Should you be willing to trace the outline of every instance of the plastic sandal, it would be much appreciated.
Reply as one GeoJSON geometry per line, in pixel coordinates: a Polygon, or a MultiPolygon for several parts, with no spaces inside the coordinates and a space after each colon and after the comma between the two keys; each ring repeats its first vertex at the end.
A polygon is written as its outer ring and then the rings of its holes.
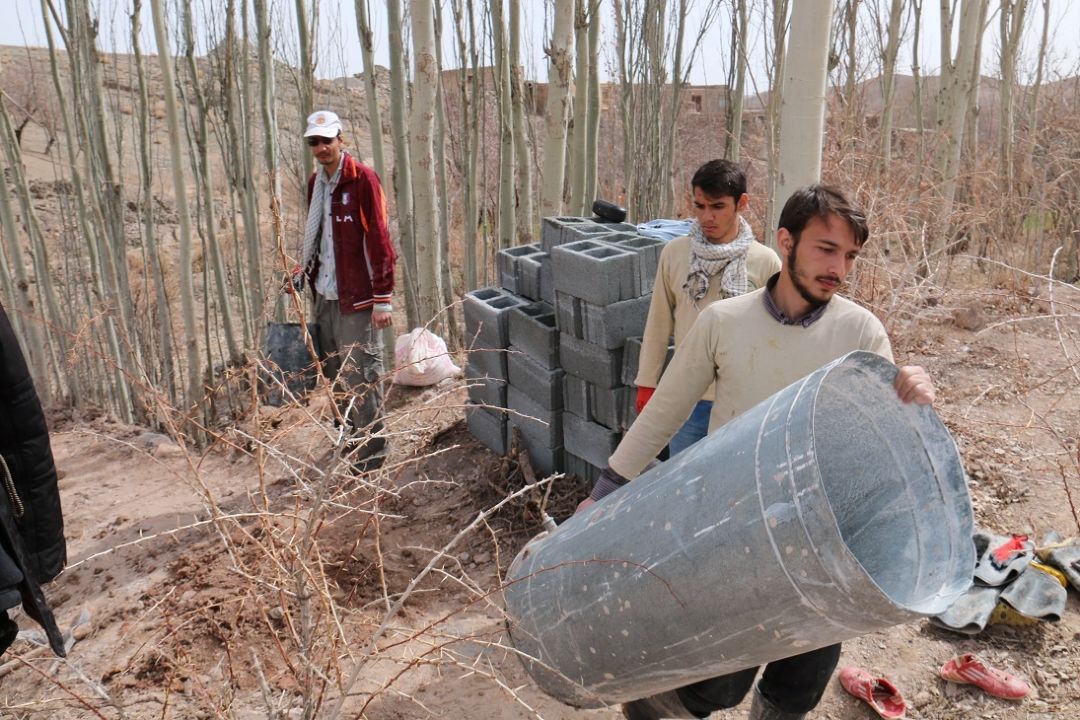
{"type": "Polygon", "coordinates": [[[990,694],[1001,698],[1018,700],[1029,694],[1030,688],[1025,680],[992,667],[973,653],[966,653],[949,660],[940,670],[941,677],[948,681],[963,684],[973,684],[990,694]]]}
{"type": "Polygon", "coordinates": [[[881,677],[875,677],[868,671],[862,668],[854,667],[845,667],[840,670],[838,676],[840,683],[849,694],[866,702],[879,716],[888,720],[903,718],[906,711],[906,704],[897,687],[888,679],[881,677]]]}

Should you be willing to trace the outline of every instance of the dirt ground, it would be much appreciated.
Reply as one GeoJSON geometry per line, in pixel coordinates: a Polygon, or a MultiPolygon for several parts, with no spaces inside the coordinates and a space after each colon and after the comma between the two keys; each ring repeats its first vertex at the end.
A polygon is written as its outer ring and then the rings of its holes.
{"type": "MultiPolygon", "coordinates": [[[[529,480],[516,465],[485,450],[463,429],[461,381],[426,390],[393,387],[388,400],[393,463],[368,484],[345,478],[333,447],[334,433],[325,398],[288,408],[264,408],[203,451],[186,451],[167,439],[90,412],[53,414],[53,447],[61,478],[70,566],[48,590],[60,622],[75,638],[68,660],[59,662],[28,641],[17,641],[0,666],[0,718],[271,718],[332,717],[341,686],[350,689],[341,717],[373,719],[472,718],[480,720],[618,718],[618,708],[576,711],[538,692],[506,645],[497,587],[514,554],[537,529],[540,503],[559,518],[570,513],[582,490],[570,480],[559,480],[547,499],[533,490],[492,513],[486,511],[529,480]]],[[[1057,311],[1073,315],[1059,328],[1045,317],[1051,307],[1046,286],[1010,277],[936,295],[913,310],[884,296],[869,300],[886,317],[899,362],[925,364],[939,387],[938,411],[958,441],[968,470],[977,523],[1001,532],[1079,534],[1065,482],[1079,496],[1080,370],[1077,365],[1080,292],[1059,287],[1057,311]]],[[[862,665],[888,676],[905,692],[912,718],[1080,718],[1080,604],[1073,592],[1062,622],[1024,627],[993,626],[977,637],[957,636],[920,621],[845,643],[842,664],[862,665]],[[1034,693],[1020,704],[940,681],[934,672],[949,656],[971,650],[1031,681],[1034,693]]],[[[834,681],[814,718],[850,720],[873,717],[868,708],[846,695],[834,681]]],[[[714,718],[744,718],[748,703],[714,718]]]]}

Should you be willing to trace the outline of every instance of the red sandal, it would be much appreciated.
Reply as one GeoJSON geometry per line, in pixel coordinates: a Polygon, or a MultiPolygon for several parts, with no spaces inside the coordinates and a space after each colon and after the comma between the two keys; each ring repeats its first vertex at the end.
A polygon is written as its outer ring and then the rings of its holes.
{"type": "Polygon", "coordinates": [[[847,692],[855,697],[864,701],[881,717],[887,720],[896,720],[904,717],[906,710],[906,704],[898,688],[888,679],[881,677],[875,677],[868,671],[862,668],[854,667],[844,667],[839,672],[838,677],[841,684],[847,692]]]}
{"type": "Polygon", "coordinates": [[[973,653],[965,653],[949,660],[940,670],[941,677],[948,681],[963,684],[972,684],[994,696],[1007,699],[1021,699],[1030,693],[1030,688],[1025,680],[992,667],[973,653]]]}

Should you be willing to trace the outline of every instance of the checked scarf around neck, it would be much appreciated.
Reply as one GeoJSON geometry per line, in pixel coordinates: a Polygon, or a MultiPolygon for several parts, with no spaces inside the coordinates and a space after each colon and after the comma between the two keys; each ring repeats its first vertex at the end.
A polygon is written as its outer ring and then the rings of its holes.
{"type": "Polygon", "coordinates": [[[327,178],[325,171],[321,167],[316,170],[316,176],[308,209],[308,215],[306,219],[301,257],[301,264],[306,270],[310,268],[320,249],[322,222],[325,209],[326,196],[337,183],[344,165],[346,154],[343,150],[341,161],[332,178],[327,178]]]}
{"type": "Polygon", "coordinates": [[[695,305],[706,295],[711,279],[721,273],[720,284],[725,298],[745,294],[749,288],[747,276],[746,259],[749,247],[754,240],[752,231],[747,221],[740,217],[739,231],[735,239],[729,243],[719,244],[710,243],[705,237],[698,222],[694,220],[689,234],[690,240],[690,257],[687,280],[683,287],[695,305]]]}

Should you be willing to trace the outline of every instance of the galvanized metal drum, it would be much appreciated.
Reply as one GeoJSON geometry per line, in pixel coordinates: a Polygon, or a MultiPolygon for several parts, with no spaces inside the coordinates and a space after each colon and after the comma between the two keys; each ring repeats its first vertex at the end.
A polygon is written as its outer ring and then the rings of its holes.
{"type": "Polygon", "coordinates": [[[900,403],[892,386],[897,368],[875,354],[855,352],[839,358],[739,416],[712,435],[529,544],[512,563],[504,592],[511,640],[542,690],[573,706],[592,707],[626,701],[822,647],[920,617],[941,613],[970,587],[974,562],[972,510],[961,460],[950,434],[930,407],[900,403]]]}

